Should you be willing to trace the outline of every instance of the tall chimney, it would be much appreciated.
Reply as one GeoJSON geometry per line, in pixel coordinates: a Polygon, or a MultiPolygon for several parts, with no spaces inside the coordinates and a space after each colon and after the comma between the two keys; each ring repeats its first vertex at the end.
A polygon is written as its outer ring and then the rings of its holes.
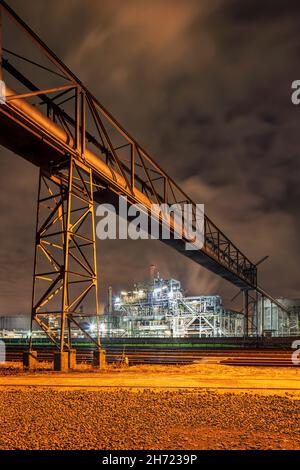
{"type": "Polygon", "coordinates": [[[156,270],[156,266],[152,264],[150,266],[150,282],[154,283],[153,282],[155,277],[156,270]]]}
{"type": "Polygon", "coordinates": [[[108,288],[107,308],[107,313],[112,313],[113,308],[112,301],[112,288],[110,285],[108,288]]]}

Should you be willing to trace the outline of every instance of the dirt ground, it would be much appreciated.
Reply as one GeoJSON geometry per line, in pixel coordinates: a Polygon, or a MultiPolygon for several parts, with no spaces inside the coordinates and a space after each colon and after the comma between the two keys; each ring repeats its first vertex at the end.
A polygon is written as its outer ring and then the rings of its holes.
{"type": "Polygon", "coordinates": [[[300,449],[300,371],[298,367],[280,368],[236,367],[208,364],[184,366],[135,366],[125,370],[109,368],[105,373],[80,370],[67,374],[42,371],[31,373],[5,368],[0,368],[0,449],[300,449]]]}

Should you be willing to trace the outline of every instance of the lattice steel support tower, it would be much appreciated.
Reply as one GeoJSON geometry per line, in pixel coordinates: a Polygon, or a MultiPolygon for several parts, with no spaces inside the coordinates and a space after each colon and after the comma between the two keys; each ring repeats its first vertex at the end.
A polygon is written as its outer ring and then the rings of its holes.
{"type": "MultiPolygon", "coordinates": [[[[72,324],[83,331],[96,345],[100,353],[100,334],[96,255],[96,245],[93,192],[93,180],[92,169],[70,155],[63,163],[60,168],[56,167],[49,171],[40,170],[36,229],[31,328],[35,321],[58,348],[60,353],[72,351],[72,324]],[[97,331],[97,339],[92,338],[80,323],[86,316],[95,318],[95,324],[97,331]]],[[[32,351],[32,333],[29,344],[32,351]]]]}

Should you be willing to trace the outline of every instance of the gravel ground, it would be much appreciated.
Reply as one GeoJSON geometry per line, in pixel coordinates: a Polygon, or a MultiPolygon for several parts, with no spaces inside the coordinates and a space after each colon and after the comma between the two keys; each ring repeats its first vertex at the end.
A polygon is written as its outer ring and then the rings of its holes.
{"type": "Polygon", "coordinates": [[[0,449],[300,449],[300,402],[288,397],[226,394],[194,391],[161,391],[157,392],[148,390],[136,392],[124,390],[88,391],[60,391],[49,389],[36,390],[32,388],[0,390],[0,420],[1,426],[0,449]]]}

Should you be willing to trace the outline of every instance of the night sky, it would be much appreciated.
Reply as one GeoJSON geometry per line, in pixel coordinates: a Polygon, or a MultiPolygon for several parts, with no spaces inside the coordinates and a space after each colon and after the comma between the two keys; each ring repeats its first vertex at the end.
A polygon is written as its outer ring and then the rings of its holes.
{"type": "MultiPolygon", "coordinates": [[[[195,201],[206,205],[206,212],[254,263],[265,255],[271,256],[259,269],[259,283],[274,296],[300,297],[299,267],[300,263],[299,231],[300,167],[300,108],[291,104],[291,82],[300,78],[300,2],[291,0],[148,0],[8,0],[16,11],[64,61],[122,124],[195,201]]],[[[1,219],[0,244],[0,314],[30,313],[38,168],[0,147],[1,219]]],[[[105,302],[105,289],[111,284],[115,292],[147,277],[150,263],[156,264],[162,276],[170,276],[180,279],[189,294],[221,293],[227,306],[238,307],[228,301],[237,292],[236,288],[157,241],[125,241],[97,241],[101,291],[101,304],[105,302]]]]}

